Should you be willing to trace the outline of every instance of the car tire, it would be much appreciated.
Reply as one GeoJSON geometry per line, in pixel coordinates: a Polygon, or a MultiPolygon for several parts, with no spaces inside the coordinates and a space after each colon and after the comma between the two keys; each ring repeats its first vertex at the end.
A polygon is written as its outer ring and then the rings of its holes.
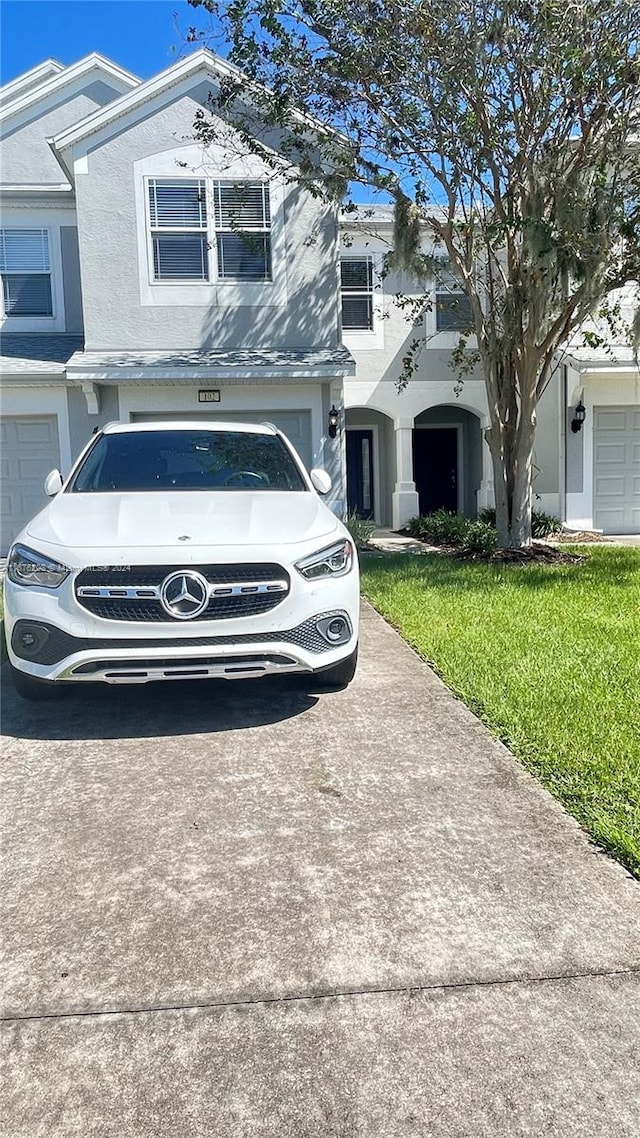
{"type": "Polygon", "coordinates": [[[21,697],[33,701],[58,699],[62,693],[63,686],[53,681],[48,681],[26,674],[10,664],[10,672],[14,688],[21,697]]]}
{"type": "Polygon", "coordinates": [[[314,685],[323,689],[341,689],[347,687],[354,677],[357,669],[358,653],[357,645],[351,655],[337,664],[321,670],[314,674],[314,685]]]}

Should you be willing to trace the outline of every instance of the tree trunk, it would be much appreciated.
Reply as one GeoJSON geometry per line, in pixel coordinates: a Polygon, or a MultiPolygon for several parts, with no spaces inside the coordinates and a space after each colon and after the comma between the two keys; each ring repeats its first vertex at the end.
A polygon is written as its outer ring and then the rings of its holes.
{"type": "Polygon", "coordinates": [[[498,410],[493,410],[491,427],[484,433],[492,458],[498,544],[500,548],[520,549],[531,545],[531,537],[533,450],[535,438],[535,410],[533,406],[519,407],[518,421],[515,428],[505,424],[498,410]]]}

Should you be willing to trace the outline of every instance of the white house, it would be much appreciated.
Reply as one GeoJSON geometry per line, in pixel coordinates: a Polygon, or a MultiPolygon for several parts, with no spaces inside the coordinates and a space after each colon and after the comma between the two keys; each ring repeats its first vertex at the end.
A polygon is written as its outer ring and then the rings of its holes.
{"type": "MultiPolygon", "coordinates": [[[[220,118],[215,143],[205,148],[193,141],[193,118],[229,71],[226,62],[200,50],[144,83],[95,53],[69,68],[51,60],[2,88],[0,116],[2,331],[2,551],[43,500],[42,478],[54,466],[65,471],[94,428],[110,420],[150,420],[170,417],[268,419],[284,429],[307,463],[326,466],[333,478],[332,505],[340,513],[348,506],[393,527],[440,505],[472,514],[492,501],[491,467],[482,432],[488,421],[484,385],[479,375],[469,376],[457,397],[450,358],[463,301],[445,268],[434,285],[433,305],[417,328],[392,301],[412,281],[379,277],[392,223],[389,210],[380,208],[341,221],[335,210],[275,175],[272,168],[242,147],[234,130],[220,118]],[[426,338],[418,373],[401,395],[396,387],[407,345],[417,336],[426,338]]],[[[586,350],[567,353],[540,405],[535,488],[542,505],[574,527],[640,533],[640,376],[628,347],[612,345],[600,355],[586,350]],[[587,413],[581,431],[570,428],[579,402],[587,413]]],[[[283,134],[265,130],[261,141],[278,152],[283,134]]]]}

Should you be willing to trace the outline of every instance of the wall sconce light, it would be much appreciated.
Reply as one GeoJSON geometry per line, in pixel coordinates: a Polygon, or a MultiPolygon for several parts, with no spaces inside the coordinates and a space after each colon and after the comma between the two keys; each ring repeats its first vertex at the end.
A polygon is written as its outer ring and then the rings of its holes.
{"type": "Polygon", "coordinates": [[[332,439],[336,437],[340,423],[340,411],[332,404],[328,417],[328,436],[332,439]]]}
{"type": "Polygon", "coordinates": [[[574,434],[579,433],[581,430],[586,418],[586,408],[580,399],[574,410],[574,416],[571,422],[571,429],[574,434]]]}

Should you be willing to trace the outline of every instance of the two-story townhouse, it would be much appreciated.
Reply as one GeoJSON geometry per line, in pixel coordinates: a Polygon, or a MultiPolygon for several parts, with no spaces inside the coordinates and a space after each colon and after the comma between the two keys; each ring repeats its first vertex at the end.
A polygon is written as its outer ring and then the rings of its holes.
{"type": "MultiPolygon", "coordinates": [[[[308,466],[324,466],[334,479],[330,499],[336,512],[344,512],[344,434],[330,425],[331,409],[344,407],[344,377],[354,371],[354,362],[341,342],[339,293],[336,274],[338,239],[336,211],[275,174],[270,164],[241,145],[238,133],[220,117],[216,141],[205,148],[192,140],[195,114],[217,97],[229,65],[201,50],[143,84],[130,78],[124,89],[55,123],[43,112],[35,154],[28,169],[30,202],[15,214],[10,197],[18,178],[3,154],[3,201],[2,237],[5,259],[0,266],[4,290],[3,409],[6,436],[4,548],[41,499],[41,477],[52,464],[66,470],[95,427],[107,421],[182,418],[267,420],[284,429],[308,466]],[[29,212],[47,177],[53,177],[77,234],[77,260],[64,262],[57,215],[29,212]],[[84,343],[71,341],[72,331],[84,334],[84,343]]],[[[284,143],[281,132],[265,130],[262,142],[274,152],[284,143]]],[[[30,94],[35,119],[39,87],[30,94]]],[[[66,70],[50,81],[62,88],[66,70]]]]}
{"type": "MultiPolygon", "coordinates": [[[[94,428],[107,421],[173,418],[268,419],[284,429],[308,464],[325,466],[333,477],[332,505],[338,512],[350,507],[396,528],[414,514],[442,506],[472,514],[492,501],[491,463],[482,432],[488,421],[484,385],[478,371],[468,375],[458,395],[450,356],[465,317],[465,300],[444,263],[433,285],[432,303],[416,325],[393,300],[397,293],[412,294],[412,280],[380,273],[391,235],[391,210],[380,206],[340,221],[337,211],[309,196],[248,149],[221,116],[215,143],[204,148],[194,142],[193,119],[228,74],[228,64],[200,50],[144,84],[97,55],[65,69],[52,60],[3,88],[0,143],[2,219],[3,552],[24,520],[42,503],[42,476],[53,466],[65,471],[94,428]],[[403,393],[396,389],[407,347],[417,336],[425,341],[417,372],[403,393]]],[[[630,350],[612,345],[603,353],[568,351],[540,405],[535,488],[542,505],[576,528],[598,527],[610,532],[640,532],[640,411],[638,375],[630,350]]],[[[284,141],[278,132],[264,131],[260,141],[277,153],[284,141]]]]}
{"type": "Polygon", "coordinates": [[[63,172],[47,141],[56,133],[139,85],[137,78],[95,53],[68,68],[50,59],[0,89],[0,196],[2,211],[0,237],[2,390],[1,447],[2,552],[16,531],[43,503],[43,478],[52,467],[69,467],[73,450],[81,441],[72,430],[73,400],[68,397],[65,363],[84,342],[76,202],[73,186],[63,172]]]}
{"type": "MultiPolygon", "coordinates": [[[[451,355],[469,321],[468,301],[443,259],[419,321],[412,321],[402,300],[422,295],[407,276],[383,272],[384,258],[392,246],[392,208],[376,206],[346,215],[341,224],[341,274],[343,341],[356,360],[356,376],[345,383],[349,505],[374,516],[379,523],[399,528],[409,517],[441,507],[475,516],[477,510],[493,504],[493,479],[490,455],[482,434],[489,425],[486,391],[479,367],[465,375],[460,388],[451,355]],[[416,372],[400,394],[397,384],[409,346],[416,340],[423,342],[416,372]]],[[[534,483],[537,507],[558,516],[572,530],[598,529],[611,534],[640,534],[640,372],[629,344],[608,341],[601,349],[589,349],[577,341],[567,346],[538,407],[534,483]]],[[[632,287],[620,295],[624,315],[631,321],[632,287]]],[[[425,237],[424,252],[438,253],[425,237]]]]}

